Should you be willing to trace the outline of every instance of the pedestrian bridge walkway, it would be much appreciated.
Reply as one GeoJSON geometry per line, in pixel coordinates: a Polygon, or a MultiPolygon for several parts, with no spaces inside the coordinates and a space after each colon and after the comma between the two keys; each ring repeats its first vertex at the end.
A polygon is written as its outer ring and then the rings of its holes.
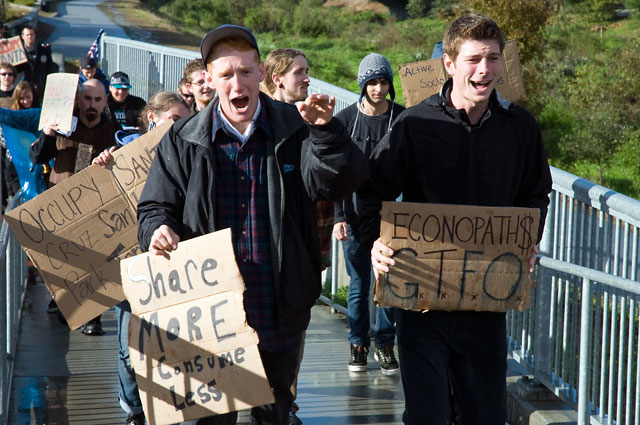
{"type": "MultiPolygon", "coordinates": [[[[125,424],[126,416],[117,402],[118,386],[117,362],[118,350],[116,319],[113,309],[103,315],[104,336],[85,336],[79,330],[73,331],[59,323],[55,314],[47,314],[48,292],[42,282],[27,287],[12,385],[9,425],[36,424],[60,425],[73,424],[125,424]]],[[[331,313],[328,307],[319,305],[313,308],[313,318],[307,333],[304,357],[299,377],[298,391],[299,417],[308,425],[347,424],[402,424],[403,395],[399,376],[389,377],[382,375],[377,364],[370,355],[368,372],[354,374],[347,371],[348,354],[347,323],[343,316],[331,313]]],[[[240,423],[248,423],[248,416],[243,414],[240,423]]]]}
{"type": "MultiPolygon", "coordinates": [[[[118,388],[117,359],[118,355],[117,326],[113,309],[104,314],[102,319],[105,336],[85,336],[79,330],[73,331],[59,322],[55,314],[47,314],[48,291],[41,281],[27,287],[12,385],[8,425],[38,424],[57,425],[75,424],[98,425],[125,424],[126,416],[117,402],[118,388]]],[[[348,328],[346,319],[341,314],[331,314],[329,307],[318,305],[312,309],[312,320],[307,332],[304,356],[299,376],[298,392],[299,416],[305,425],[375,424],[380,425],[401,424],[404,399],[399,375],[391,377],[383,375],[370,353],[368,373],[349,373],[347,367],[349,346],[347,339],[348,328]]],[[[510,380],[518,378],[524,371],[510,358],[509,363],[510,380]]],[[[248,414],[240,415],[240,424],[248,424],[248,414]]]]}

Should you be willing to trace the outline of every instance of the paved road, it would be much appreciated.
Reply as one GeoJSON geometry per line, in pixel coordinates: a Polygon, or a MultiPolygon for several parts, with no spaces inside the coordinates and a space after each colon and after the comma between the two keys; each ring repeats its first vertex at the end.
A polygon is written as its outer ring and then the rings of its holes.
{"type": "Polygon", "coordinates": [[[39,17],[40,21],[54,27],[53,31],[45,41],[52,44],[53,53],[61,53],[65,57],[76,59],[86,54],[98,33],[99,29],[103,28],[108,35],[119,37],[128,38],[126,34],[122,28],[112,23],[105,14],[96,7],[105,0],[71,0],[57,3],[57,16],[50,18],[39,17]]]}

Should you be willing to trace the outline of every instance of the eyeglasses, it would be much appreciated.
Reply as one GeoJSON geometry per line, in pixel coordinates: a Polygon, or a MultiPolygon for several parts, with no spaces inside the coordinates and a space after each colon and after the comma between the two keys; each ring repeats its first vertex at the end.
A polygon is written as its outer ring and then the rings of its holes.
{"type": "Polygon", "coordinates": [[[205,80],[200,80],[198,81],[192,81],[191,84],[194,85],[201,87],[205,85],[205,80]]]}
{"type": "Polygon", "coordinates": [[[4,76],[2,77],[8,76],[15,77],[16,74],[14,73],[0,72],[0,76],[4,76]]]}
{"type": "Polygon", "coordinates": [[[179,91],[179,93],[182,97],[187,98],[192,98],[194,97],[193,94],[183,93],[185,92],[179,91]]]}

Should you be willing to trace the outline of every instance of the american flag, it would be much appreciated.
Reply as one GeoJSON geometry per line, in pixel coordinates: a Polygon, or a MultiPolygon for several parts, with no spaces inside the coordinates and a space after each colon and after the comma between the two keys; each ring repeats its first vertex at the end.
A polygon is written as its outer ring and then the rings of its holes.
{"type": "Polygon", "coordinates": [[[92,58],[98,63],[100,59],[100,39],[104,32],[104,29],[100,29],[96,38],[88,52],[87,55],[92,58]]]}

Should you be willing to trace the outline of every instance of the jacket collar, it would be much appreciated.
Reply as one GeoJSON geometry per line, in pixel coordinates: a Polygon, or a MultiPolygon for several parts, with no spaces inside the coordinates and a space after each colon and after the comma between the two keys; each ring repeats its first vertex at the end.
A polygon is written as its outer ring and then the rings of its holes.
{"type": "MultiPolygon", "coordinates": [[[[515,105],[508,100],[504,98],[494,89],[490,96],[489,105],[489,109],[493,110],[498,109],[506,112],[508,111],[512,111],[515,105]]],[[[441,88],[437,97],[436,98],[437,104],[447,108],[453,109],[454,108],[450,100],[450,95],[453,84],[452,78],[450,77],[441,88]]]]}
{"type": "MultiPolygon", "coordinates": [[[[264,94],[260,92],[260,100],[266,111],[269,122],[270,128],[273,133],[276,146],[282,143],[298,131],[304,124],[303,120],[295,107],[282,102],[275,101],[264,94]]],[[[213,101],[198,113],[190,117],[180,131],[181,136],[185,142],[193,143],[201,145],[207,148],[211,145],[212,135],[212,119],[215,105],[217,105],[217,101],[213,101]]]]}

